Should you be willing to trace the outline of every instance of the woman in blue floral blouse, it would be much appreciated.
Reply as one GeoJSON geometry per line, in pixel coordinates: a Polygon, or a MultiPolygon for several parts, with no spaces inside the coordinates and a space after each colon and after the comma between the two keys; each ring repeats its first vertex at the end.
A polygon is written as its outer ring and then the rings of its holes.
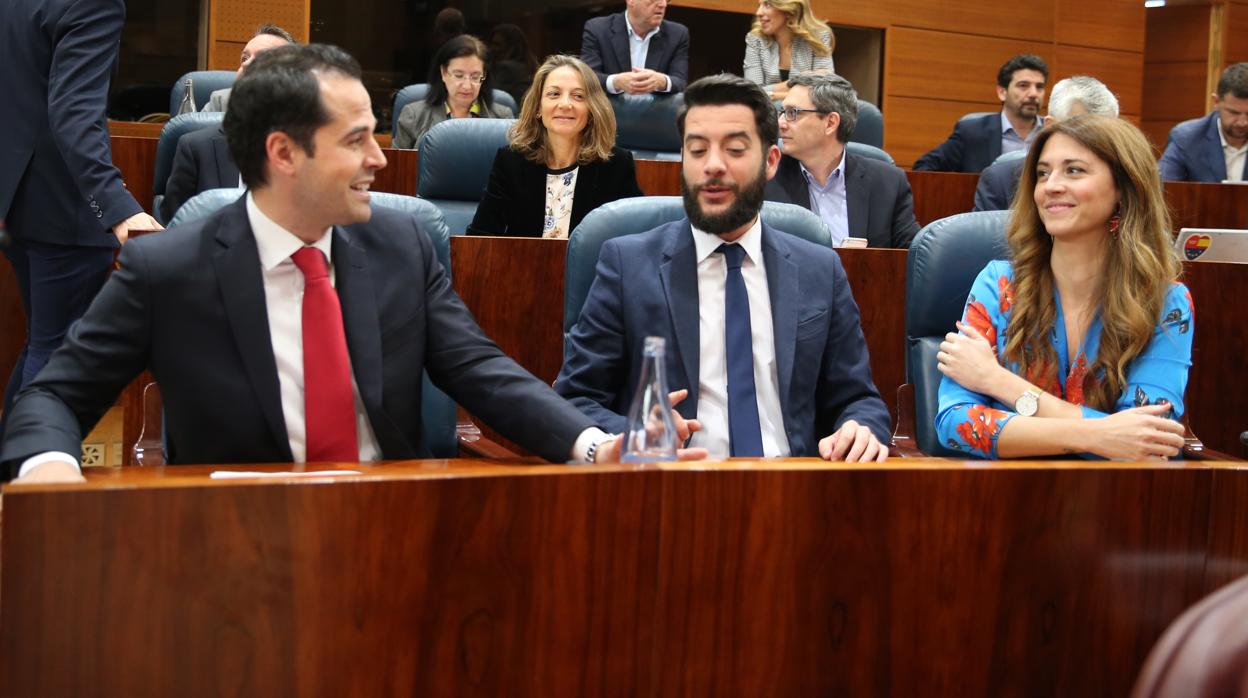
{"type": "Polygon", "coordinates": [[[1176,280],[1182,267],[1171,247],[1171,229],[1155,161],[1145,137],[1130,123],[1109,117],[1080,116],[1045,126],[1031,147],[1007,228],[1011,260],[990,262],[974,282],[958,332],[948,334],[937,357],[942,378],[935,429],[944,445],[974,456],[996,458],[1075,454],[1134,460],[1176,457],[1183,445],[1183,428],[1178,422],[1191,361],[1193,310],[1190,292],[1176,280]]]}

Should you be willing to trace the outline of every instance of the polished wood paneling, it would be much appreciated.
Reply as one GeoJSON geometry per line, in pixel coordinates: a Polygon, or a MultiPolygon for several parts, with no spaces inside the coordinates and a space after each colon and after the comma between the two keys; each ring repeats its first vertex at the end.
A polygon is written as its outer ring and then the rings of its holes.
{"type": "Polygon", "coordinates": [[[681,162],[644,160],[635,161],[638,184],[644,193],[651,196],[680,195],[681,162]]]}
{"type": "Polygon", "coordinates": [[[1195,433],[1211,447],[1236,457],[1248,458],[1248,449],[1239,442],[1239,433],[1248,430],[1248,374],[1245,370],[1241,347],[1248,346],[1248,324],[1243,322],[1243,313],[1234,311],[1240,299],[1248,293],[1248,264],[1185,263],[1184,280],[1192,294],[1195,311],[1192,366],[1187,393],[1189,423],[1195,433]]]}
{"type": "Polygon", "coordinates": [[[1143,94],[1143,112],[1151,120],[1170,120],[1174,123],[1199,116],[1208,112],[1209,98],[1204,86],[1206,70],[1205,62],[1195,63],[1161,63],[1148,65],[1147,88],[1143,94]]]}
{"type": "Polygon", "coordinates": [[[1125,115],[1140,115],[1143,102],[1143,84],[1142,77],[1144,69],[1142,53],[1058,45],[1055,57],[1050,64],[1052,85],[1061,79],[1075,75],[1086,75],[1094,77],[1105,83],[1118,98],[1121,113],[1125,115]]]}
{"type": "MultiPolygon", "coordinates": [[[[885,86],[888,96],[913,97],[955,102],[988,103],[999,103],[996,92],[998,70],[1005,61],[1019,53],[1037,53],[1052,61],[1052,44],[989,37],[966,35],[898,27],[889,31],[887,44],[889,67],[885,86]]],[[[963,107],[963,113],[978,110],[972,104],[972,108],[963,107]]],[[[886,129],[886,137],[891,134],[891,129],[886,129]]]]}
{"type": "Polygon", "coordinates": [[[1143,3],[1132,0],[1097,0],[1091,3],[1084,0],[1056,0],[1057,21],[1056,44],[1063,45],[1107,48],[1141,53],[1145,47],[1144,39],[1146,18],[1143,3]]]}
{"type": "Polygon", "coordinates": [[[979,175],[966,173],[943,173],[907,170],[906,174],[913,191],[915,216],[921,226],[952,215],[969,211],[973,208],[975,191],[978,184],[979,175]]]}
{"type": "Polygon", "coordinates": [[[1248,61],[1248,4],[1237,2],[1231,2],[1226,5],[1224,11],[1224,23],[1223,27],[1225,43],[1223,57],[1224,65],[1240,62],[1248,61]]]}
{"type": "Polygon", "coordinates": [[[387,166],[381,170],[377,171],[371,189],[376,191],[416,196],[417,190],[418,164],[418,151],[386,148],[384,154],[387,160],[387,166]]]}
{"type": "Polygon", "coordinates": [[[109,469],[80,486],[6,488],[0,561],[0,691],[5,695],[562,695],[921,695],[925,696],[1126,695],[1149,649],[1171,621],[1204,594],[1211,567],[1242,568],[1247,560],[1234,546],[1248,470],[1121,464],[1090,467],[1059,463],[972,464],[929,460],[859,468],[805,461],[641,468],[520,468],[468,462],[427,461],[359,467],[364,475],[333,480],[211,481],[208,467],[109,469]]]}
{"type": "Polygon", "coordinates": [[[27,322],[16,278],[7,257],[0,253],[0,379],[7,387],[7,382],[25,344],[27,332],[27,322]]]}
{"type": "Polygon", "coordinates": [[[145,138],[122,136],[113,136],[111,140],[113,161],[119,171],[127,188],[141,206],[150,213],[153,200],[153,181],[158,140],[151,138],[145,138]]]}
{"type": "Polygon", "coordinates": [[[121,136],[125,136],[149,138],[158,138],[163,127],[165,125],[161,123],[146,123],[109,120],[108,125],[108,129],[111,137],[121,136]]]}
{"type": "Polygon", "coordinates": [[[1185,182],[1166,182],[1164,186],[1165,197],[1171,211],[1173,227],[1176,231],[1184,227],[1229,228],[1243,229],[1248,227],[1248,197],[1245,191],[1237,185],[1185,182]]]}
{"type": "MultiPolygon", "coordinates": [[[[885,148],[900,167],[909,167],[921,156],[944,141],[951,133],[958,119],[967,113],[985,111],[1001,111],[1000,101],[987,101],[972,103],[908,97],[887,96],[883,113],[885,125],[885,148]]],[[[995,85],[995,72],[988,85],[995,85]]]]}
{"type": "Polygon", "coordinates": [[[897,417],[896,395],[898,386],[905,382],[904,367],[905,330],[904,323],[904,303],[898,313],[897,297],[904,297],[904,285],[907,253],[901,250],[883,249],[841,249],[839,253],[852,291],[860,312],[860,320],[869,352],[872,377],[884,401],[888,405],[892,422],[896,425],[897,417]],[[888,297],[898,289],[902,290],[900,296],[888,297]]]}
{"type": "MultiPolygon", "coordinates": [[[[1052,42],[1056,23],[1053,2],[1023,3],[1006,7],[992,0],[886,0],[892,16],[890,22],[895,30],[900,27],[911,27],[935,30],[962,35],[970,42],[977,38],[968,35],[993,36],[1025,41],[1052,42]]],[[[841,0],[842,4],[852,4],[846,0],[841,0]]],[[[1025,51],[1021,47],[1016,53],[1025,51]]]]}
{"type": "Polygon", "coordinates": [[[1146,63],[1206,62],[1209,50],[1210,10],[1209,4],[1193,4],[1189,5],[1169,4],[1164,6],[1146,9],[1145,36],[1146,40],[1144,52],[1146,63]]]}

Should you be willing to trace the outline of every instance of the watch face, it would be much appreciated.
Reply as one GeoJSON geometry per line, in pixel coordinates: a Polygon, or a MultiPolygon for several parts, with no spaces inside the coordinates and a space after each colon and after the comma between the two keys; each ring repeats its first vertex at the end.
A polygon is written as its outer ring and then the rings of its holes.
{"type": "Polygon", "coordinates": [[[1031,391],[1027,391],[1017,399],[1015,406],[1015,411],[1022,416],[1032,416],[1038,411],[1038,397],[1031,391]]]}

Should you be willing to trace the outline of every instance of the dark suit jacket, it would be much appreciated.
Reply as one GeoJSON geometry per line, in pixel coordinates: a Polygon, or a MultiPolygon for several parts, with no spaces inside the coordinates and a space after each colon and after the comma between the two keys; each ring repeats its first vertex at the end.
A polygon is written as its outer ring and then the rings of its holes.
{"type": "MultiPolygon", "coordinates": [[[[857,237],[866,237],[869,247],[892,248],[908,248],[919,227],[913,211],[913,195],[904,171],[887,163],[859,156],[846,152],[845,177],[849,235],[857,237]]],[[[782,157],[775,177],[767,183],[765,194],[766,200],[795,204],[811,210],[809,188],[798,160],[786,155],[782,157]]]]}
{"type": "MultiPolygon", "coordinates": [[[[280,402],[279,381],[269,333],[259,257],[243,198],[209,218],[125,244],[117,270],[35,381],[20,393],[9,419],[0,461],[12,465],[43,451],[77,452],[82,436],[114,402],[119,392],[143,369],[149,369],[162,386],[168,454],[174,463],[284,462],[292,460],[280,402]]],[[[369,223],[333,228],[332,254],[353,374],[384,459],[427,457],[421,422],[422,368],[437,386],[510,439],[552,460],[567,460],[575,439],[592,422],[508,357],[483,334],[451,286],[428,238],[411,215],[375,206],[369,223]]]]}
{"type": "MultiPolygon", "coordinates": [[[[1207,116],[1182,122],[1171,130],[1166,148],[1159,162],[1160,175],[1163,181],[1221,182],[1227,178],[1226,166],[1218,130],[1220,126],[1216,110],[1207,116]]],[[[1243,177],[1248,180],[1248,162],[1246,162],[1243,177]]]]}
{"type": "MultiPolygon", "coordinates": [[[[627,23],[624,12],[591,19],[585,23],[582,37],[581,58],[594,70],[605,90],[607,78],[613,74],[630,71],[632,67],[630,54],[627,23]]],[[[688,78],[689,31],[684,25],[666,20],[661,22],[659,31],[651,40],[647,53],[645,68],[665,74],[671,78],[671,93],[684,91],[688,78]]]]}
{"type": "Polygon", "coordinates": [[[115,247],[117,243],[109,228],[143,209],[125,188],[112,159],[105,111],[112,69],[116,60],[125,11],[124,0],[5,0],[0,25],[0,85],[4,85],[0,106],[0,219],[6,219],[9,233],[19,239],[67,245],[115,247]]]}
{"type": "Polygon", "coordinates": [[[1026,163],[1026,156],[994,163],[981,172],[975,195],[973,211],[983,211],[1006,210],[1010,208],[1017,189],[1022,171],[1026,163]]]}
{"type": "MultiPolygon", "coordinates": [[[[689,396],[676,407],[685,418],[695,417],[699,386],[699,312],[696,252],[689,220],[682,219],[644,233],[610,239],[602,248],[596,276],[578,320],[567,341],[564,363],[555,388],[610,432],[622,431],[632,395],[638,382],[644,339],[648,336],[666,337],[666,368],[670,390],[689,389],[689,396]]],[[[762,225],[762,247],[772,307],[780,401],[792,456],[817,456],[818,441],[851,418],[868,427],[885,444],[890,437],[890,416],[871,378],[869,358],[856,305],[839,257],[830,249],[762,225]]]]}
{"type": "Polygon", "coordinates": [[[994,112],[980,117],[960,119],[947,140],[921,157],[913,165],[912,170],[952,171],[978,173],[992,163],[1001,153],[1001,143],[1002,133],[1000,112],[994,112]]]}
{"type": "MultiPolygon", "coordinates": [[[[517,237],[541,237],[545,210],[547,169],[544,165],[533,162],[507,146],[498,150],[483,197],[468,230],[471,235],[503,235],[517,237]]],[[[637,184],[634,160],[630,152],[614,146],[610,160],[593,162],[578,168],[569,232],[591,211],[601,205],[620,199],[644,195],[637,184]]]]}
{"type": "Polygon", "coordinates": [[[169,222],[183,203],[199,193],[209,189],[238,187],[240,174],[230,155],[227,140],[222,129],[218,127],[198,130],[183,136],[179,139],[169,178],[166,185],[166,192],[161,204],[161,213],[164,221],[169,222]]]}

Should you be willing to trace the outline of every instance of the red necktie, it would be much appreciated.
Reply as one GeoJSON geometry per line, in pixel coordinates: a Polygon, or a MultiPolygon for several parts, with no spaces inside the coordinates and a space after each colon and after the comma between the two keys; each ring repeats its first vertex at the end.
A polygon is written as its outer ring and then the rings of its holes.
{"type": "Polygon", "coordinates": [[[329,279],[325,256],[318,248],[303,247],[291,256],[306,280],[302,306],[302,318],[306,443],[306,460],[310,462],[321,461],[359,461],[359,453],[350,366],[339,299],[329,279]]]}

